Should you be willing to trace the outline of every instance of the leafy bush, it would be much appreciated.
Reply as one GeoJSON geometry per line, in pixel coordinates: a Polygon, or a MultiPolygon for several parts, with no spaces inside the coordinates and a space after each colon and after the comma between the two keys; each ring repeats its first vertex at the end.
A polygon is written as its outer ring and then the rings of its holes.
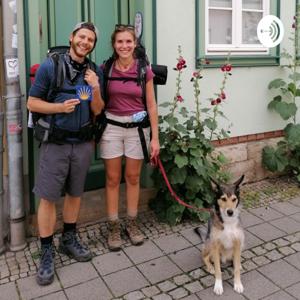
{"type": "MultiPolygon", "coordinates": [[[[192,205],[199,207],[210,207],[213,200],[213,193],[211,189],[210,177],[225,181],[227,180],[227,175],[220,169],[226,158],[221,154],[217,155],[213,155],[214,146],[211,142],[214,139],[228,137],[228,131],[222,129],[218,129],[217,119],[224,116],[220,108],[226,100],[225,88],[227,80],[230,75],[231,67],[228,62],[220,69],[223,73],[223,78],[220,90],[213,98],[208,99],[209,103],[209,107],[201,107],[200,98],[200,81],[204,72],[204,66],[210,62],[203,60],[200,69],[194,72],[191,81],[193,85],[195,104],[195,111],[189,112],[184,105],[184,98],[181,94],[182,74],[186,67],[186,63],[179,47],[178,50],[179,54],[175,70],[177,74],[175,95],[172,101],[163,103],[159,106],[170,109],[166,115],[160,116],[159,122],[160,128],[160,138],[161,148],[160,157],[165,169],[170,182],[176,194],[183,200],[192,205]]],[[[150,202],[150,207],[155,210],[160,218],[172,224],[179,223],[184,216],[193,217],[197,217],[204,221],[207,217],[207,213],[200,213],[185,207],[177,203],[171,196],[159,171],[156,169],[153,175],[155,186],[158,188],[157,197],[150,202]]]]}
{"type": "Polygon", "coordinates": [[[284,129],[284,139],[277,143],[277,147],[272,147],[268,146],[263,149],[263,164],[269,171],[276,172],[291,171],[300,183],[300,124],[296,122],[296,116],[298,108],[297,103],[297,99],[300,95],[300,78],[299,67],[300,63],[298,58],[299,52],[299,34],[300,6],[297,4],[297,13],[294,19],[292,37],[289,38],[293,43],[293,53],[289,53],[285,48],[281,54],[281,58],[285,58],[288,63],[282,67],[286,69],[288,73],[288,80],[278,78],[270,82],[268,88],[277,92],[275,96],[268,106],[269,109],[274,111],[280,115],[283,120],[287,121],[287,124],[284,129]]]}

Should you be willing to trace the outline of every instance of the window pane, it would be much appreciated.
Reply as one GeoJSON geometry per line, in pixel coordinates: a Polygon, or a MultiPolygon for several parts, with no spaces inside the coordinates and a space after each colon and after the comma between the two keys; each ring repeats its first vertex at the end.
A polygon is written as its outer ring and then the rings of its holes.
{"type": "Polygon", "coordinates": [[[209,11],[209,43],[212,44],[231,44],[232,42],[232,13],[231,11],[223,10],[214,10],[214,9],[209,11]]]}
{"type": "Polygon", "coordinates": [[[232,7],[232,0],[210,0],[209,2],[209,6],[212,7],[232,7]]]}
{"type": "Polygon", "coordinates": [[[243,9],[253,9],[262,10],[263,8],[263,0],[243,0],[243,9]]]}
{"type": "Polygon", "coordinates": [[[242,36],[243,34],[242,40],[243,44],[259,44],[259,41],[257,37],[257,26],[263,15],[262,13],[252,12],[243,12],[243,16],[242,25],[243,31],[242,36]]]}

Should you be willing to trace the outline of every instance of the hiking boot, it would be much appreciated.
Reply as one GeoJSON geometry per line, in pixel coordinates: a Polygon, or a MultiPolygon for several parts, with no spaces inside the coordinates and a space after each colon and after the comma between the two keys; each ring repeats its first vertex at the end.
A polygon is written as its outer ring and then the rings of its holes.
{"type": "Polygon", "coordinates": [[[47,285],[51,284],[54,280],[54,256],[55,258],[54,246],[51,244],[47,245],[45,245],[41,246],[40,264],[38,270],[36,280],[39,285],[47,285]]]}
{"type": "Polygon", "coordinates": [[[122,244],[121,235],[120,224],[119,220],[115,220],[117,221],[109,221],[108,224],[108,246],[110,250],[115,251],[120,250],[122,244]]]}
{"type": "Polygon", "coordinates": [[[63,253],[76,260],[80,262],[84,262],[88,261],[92,259],[92,255],[88,248],[82,245],[79,240],[76,234],[76,232],[72,231],[64,233],[63,233],[59,241],[59,252],[63,253]]]}
{"type": "Polygon", "coordinates": [[[126,223],[126,227],[125,229],[133,245],[138,245],[142,244],[144,240],[144,236],[138,227],[136,218],[128,218],[126,223]]]}

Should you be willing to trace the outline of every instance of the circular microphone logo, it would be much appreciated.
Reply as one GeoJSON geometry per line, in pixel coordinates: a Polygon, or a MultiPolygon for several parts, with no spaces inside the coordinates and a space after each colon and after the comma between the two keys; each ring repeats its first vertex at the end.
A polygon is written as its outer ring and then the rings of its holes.
{"type": "Polygon", "coordinates": [[[258,24],[257,30],[257,34],[258,38],[262,45],[268,48],[271,48],[276,46],[282,41],[284,34],[284,27],[282,21],[277,17],[273,15],[268,15],[264,17],[263,17],[258,24]]]}

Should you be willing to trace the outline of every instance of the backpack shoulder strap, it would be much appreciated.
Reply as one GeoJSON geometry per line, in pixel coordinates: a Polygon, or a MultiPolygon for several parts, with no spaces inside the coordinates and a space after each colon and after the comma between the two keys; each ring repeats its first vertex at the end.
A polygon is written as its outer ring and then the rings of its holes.
{"type": "Polygon", "coordinates": [[[109,59],[104,62],[103,77],[103,84],[104,100],[107,105],[108,99],[108,90],[107,92],[108,85],[108,81],[111,76],[112,72],[112,67],[114,62],[114,58],[111,56],[109,59]]]}
{"type": "Polygon", "coordinates": [[[146,81],[147,65],[147,61],[144,59],[140,59],[142,58],[138,59],[137,71],[138,75],[137,80],[137,84],[141,86],[142,90],[142,100],[146,111],[146,81]]]}

